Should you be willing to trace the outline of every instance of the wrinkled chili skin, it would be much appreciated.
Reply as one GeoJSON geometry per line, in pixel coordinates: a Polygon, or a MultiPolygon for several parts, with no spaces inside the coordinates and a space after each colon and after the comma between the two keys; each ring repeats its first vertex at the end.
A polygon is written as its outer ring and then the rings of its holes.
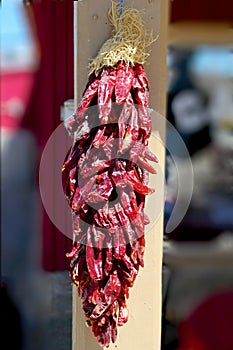
{"type": "Polygon", "coordinates": [[[102,124],[104,124],[108,122],[110,113],[111,111],[112,99],[112,95],[115,87],[116,79],[116,71],[114,68],[110,67],[105,67],[107,68],[104,68],[101,74],[99,87],[98,90],[98,97],[99,117],[100,119],[102,124]]]}
{"type": "Polygon", "coordinates": [[[81,101],[75,112],[69,119],[67,128],[69,133],[76,135],[76,140],[67,155],[62,168],[62,182],[65,196],[73,212],[73,223],[74,241],[73,248],[66,258],[70,261],[70,273],[72,281],[77,287],[78,294],[81,299],[88,325],[102,347],[109,347],[110,342],[115,342],[117,337],[117,326],[123,326],[128,320],[128,313],[126,301],[129,296],[129,289],[133,286],[140,267],[144,267],[144,260],[145,242],[144,229],[149,220],[144,211],[146,195],[155,192],[148,186],[149,180],[149,173],[156,173],[156,169],[147,161],[158,162],[156,156],[147,149],[148,140],[151,133],[151,118],[148,112],[149,92],[148,81],[143,66],[139,64],[127,65],[124,61],[120,61],[115,67],[104,67],[97,77],[94,73],[90,76],[81,101]],[[98,104],[100,126],[95,126],[94,113],[87,111],[89,107],[98,104]]]}
{"type": "Polygon", "coordinates": [[[132,66],[127,64],[123,61],[120,61],[117,66],[116,82],[115,87],[115,93],[116,103],[119,104],[126,102],[127,97],[132,87],[133,82],[135,73],[132,66]]]}
{"type": "Polygon", "coordinates": [[[91,104],[91,102],[93,99],[97,94],[99,84],[100,80],[96,79],[90,84],[83,95],[82,100],[82,101],[75,112],[76,121],[79,121],[83,119],[84,115],[84,113],[91,104]]]}

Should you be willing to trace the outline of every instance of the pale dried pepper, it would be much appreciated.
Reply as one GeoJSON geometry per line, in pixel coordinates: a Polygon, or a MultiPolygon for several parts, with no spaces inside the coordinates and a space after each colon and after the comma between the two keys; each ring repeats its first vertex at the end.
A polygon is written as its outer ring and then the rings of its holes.
{"type": "Polygon", "coordinates": [[[78,294],[82,301],[84,313],[90,326],[100,345],[108,347],[111,341],[115,342],[117,335],[117,326],[121,326],[128,321],[128,312],[126,303],[129,293],[129,287],[133,286],[136,277],[140,266],[144,266],[143,258],[145,246],[144,226],[150,222],[144,212],[145,196],[154,192],[148,185],[149,173],[156,173],[155,169],[151,166],[147,160],[157,162],[157,158],[151,153],[147,147],[151,131],[151,119],[148,111],[149,91],[147,78],[142,63],[131,63],[121,59],[117,64],[102,67],[91,74],[81,101],[75,112],[68,120],[68,130],[71,134],[75,134],[73,145],[68,153],[63,166],[63,186],[66,198],[73,212],[73,229],[75,238],[72,251],[66,255],[70,261],[70,272],[73,283],[77,285],[78,294]],[[89,107],[98,105],[98,115],[93,115],[89,107]],[[99,126],[95,126],[95,117],[100,119],[99,126]]]}

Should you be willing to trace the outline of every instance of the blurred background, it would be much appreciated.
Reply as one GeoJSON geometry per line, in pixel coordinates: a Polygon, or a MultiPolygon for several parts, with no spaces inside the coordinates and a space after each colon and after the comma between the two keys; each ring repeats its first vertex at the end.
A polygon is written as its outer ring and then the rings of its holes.
{"type": "MultiPolygon", "coordinates": [[[[162,350],[173,350],[233,350],[232,330],[233,318],[233,127],[233,5],[232,0],[212,1],[172,0],[170,4],[170,14],[167,63],[168,67],[167,110],[167,143],[173,154],[167,154],[164,239],[163,286],[162,350]],[[194,176],[194,186],[191,204],[183,220],[177,228],[170,233],[166,233],[166,226],[176,199],[179,181],[175,163],[179,161],[179,167],[185,175],[187,160],[183,148],[174,142],[175,136],[169,122],[174,126],[187,147],[192,161],[194,176]]],[[[38,183],[38,172],[41,155],[48,139],[61,121],[61,108],[74,98],[73,41],[73,1],[31,0],[3,0],[1,4],[1,156],[2,245],[1,314],[2,343],[8,344],[8,349],[39,350],[71,350],[71,329],[72,291],[65,254],[72,242],[56,228],[47,216],[40,199],[38,183]]],[[[184,194],[188,189],[184,182],[178,189],[184,194]]]]}
{"type": "Polygon", "coordinates": [[[65,254],[72,242],[55,227],[46,214],[40,198],[38,173],[41,155],[49,137],[60,123],[60,110],[65,100],[73,97],[73,1],[38,1],[2,0],[1,5],[1,158],[2,163],[1,172],[1,215],[2,238],[1,243],[1,324],[2,344],[9,349],[41,350],[54,349],[71,349],[71,301],[72,297],[71,286],[65,254]]]}
{"type": "Polygon", "coordinates": [[[166,225],[177,197],[178,189],[183,199],[189,189],[186,183],[188,161],[183,148],[177,144],[173,129],[168,122],[167,131],[167,143],[173,154],[167,154],[167,186],[166,190],[163,275],[163,309],[162,332],[162,349],[196,350],[233,349],[233,337],[231,329],[233,322],[233,164],[233,10],[231,1],[214,2],[208,1],[175,1],[171,2],[170,15],[168,56],[167,119],[175,127],[188,149],[193,168],[193,193],[189,208],[181,223],[170,233],[166,233],[166,225]],[[176,164],[179,164],[180,175],[177,172],[176,164]],[[179,179],[182,174],[182,183],[179,179]]]}

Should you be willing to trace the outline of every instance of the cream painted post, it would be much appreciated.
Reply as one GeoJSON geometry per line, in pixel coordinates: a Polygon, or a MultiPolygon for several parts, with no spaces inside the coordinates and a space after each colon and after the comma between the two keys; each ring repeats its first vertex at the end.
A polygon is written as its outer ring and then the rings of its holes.
{"type": "MultiPolygon", "coordinates": [[[[118,339],[116,343],[111,345],[109,349],[130,350],[159,350],[161,334],[161,287],[162,265],[163,219],[163,209],[161,215],[154,226],[146,236],[145,268],[141,269],[135,283],[134,287],[130,289],[130,297],[128,301],[129,315],[129,320],[127,324],[119,328],[118,339]]],[[[75,105],[79,102],[88,77],[88,63],[95,55],[105,40],[111,36],[112,29],[108,23],[107,14],[111,4],[110,0],[82,0],[74,2],[75,58],[75,105]]],[[[145,67],[150,82],[150,107],[164,116],[165,112],[166,90],[166,60],[167,38],[168,8],[168,0],[124,0],[124,5],[145,10],[145,22],[148,29],[153,31],[155,37],[159,33],[159,38],[151,47],[151,54],[145,67]]],[[[73,288],[73,343],[72,350],[99,350],[100,348],[90,329],[86,327],[80,300],[77,296],[76,287],[73,288]]],[[[164,170],[164,158],[165,154],[163,144],[151,136],[150,147],[159,158],[160,169],[164,170]]],[[[160,118],[160,137],[164,140],[165,123],[164,118],[160,118]]],[[[163,207],[163,196],[160,196],[153,205],[163,207]]],[[[160,185],[163,194],[164,183],[162,175],[160,185]]]]}

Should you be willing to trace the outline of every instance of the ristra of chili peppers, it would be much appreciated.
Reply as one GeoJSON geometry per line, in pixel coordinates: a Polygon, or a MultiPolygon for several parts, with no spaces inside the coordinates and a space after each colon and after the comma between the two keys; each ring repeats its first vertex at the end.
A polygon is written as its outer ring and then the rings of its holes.
{"type": "Polygon", "coordinates": [[[97,73],[93,72],[90,76],[81,101],[73,115],[68,119],[67,130],[74,138],[73,144],[65,159],[62,170],[62,176],[64,192],[73,213],[73,225],[74,237],[73,250],[66,255],[70,262],[70,273],[73,283],[77,285],[78,294],[81,299],[88,326],[90,326],[100,345],[107,348],[111,341],[115,342],[117,335],[117,327],[125,324],[128,319],[128,312],[126,302],[129,295],[129,288],[133,286],[140,267],[144,266],[143,260],[145,245],[144,226],[150,222],[144,212],[145,196],[155,191],[148,187],[149,173],[155,174],[156,171],[148,161],[158,162],[156,156],[150,152],[147,146],[151,131],[151,118],[148,111],[149,95],[149,84],[142,64],[136,62],[132,64],[122,59],[110,66],[102,66],[97,73]],[[98,112],[93,108],[89,108],[98,105],[98,112]]]}
{"type": "MultiPolygon", "coordinates": [[[[149,222],[143,211],[146,195],[153,193],[144,179],[145,172],[156,173],[146,159],[157,162],[157,158],[145,147],[151,128],[145,130],[145,125],[151,122],[147,111],[143,116],[144,120],[140,121],[140,112],[135,104],[139,102],[146,107],[148,103],[148,92],[138,94],[138,86],[145,81],[145,73],[142,67],[130,67],[135,77],[128,79],[127,75],[121,76],[118,88],[123,85],[126,96],[120,95],[118,105],[122,107],[115,115],[114,123],[106,124],[91,129],[90,115],[85,119],[85,112],[96,100],[105,102],[99,109],[99,117],[109,115],[116,102],[114,79],[116,85],[120,73],[112,74],[119,68],[126,67],[126,63],[122,62],[115,68],[107,69],[96,78],[99,88],[89,101],[88,105],[81,102],[76,111],[69,120],[80,126],[78,130],[86,129],[86,134],[81,134],[81,138],[75,141],[63,165],[63,181],[65,194],[75,216],[74,222],[80,221],[75,231],[76,240],[72,252],[66,255],[70,260],[72,281],[78,286],[78,293],[82,300],[85,314],[91,327],[101,346],[108,346],[111,340],[115,341],[117,333],[117,327],[122,325],[129,319],[126,304],[128,288],[133,286],[136,277],[140,266],[144,266],[143,258],[145,246],[144,225],[149,222]],[[138,125],[131,127],[131,121],[134,117],[136,113],[139,121],[138,125]],[[118,148],[120,156],[116,157],[114,143],[119,142],[122,146],[118,148]],[[124,150],[124,145],[130,133],[130,143],[124,150]],[[133,106],[134,111],[127,105],[127,101],[133,106]],[[116,124],[119,119],[124,122],[120,125],[116,124]],[[115,192],[117,199],[111,200],[115,192]],[[85,221],[89,224],[87,231],[85,221]],[[129,154],[125,160],[124,154],[129,154]],[[145,120],[147,114],[149,121],[145,120]]],[[[88,89],[94,80],[87,88],[83,95],[86,103],[88,89]]],[[[71,125],[70,131],[74,134],[75,128],[71,125]]]]}

